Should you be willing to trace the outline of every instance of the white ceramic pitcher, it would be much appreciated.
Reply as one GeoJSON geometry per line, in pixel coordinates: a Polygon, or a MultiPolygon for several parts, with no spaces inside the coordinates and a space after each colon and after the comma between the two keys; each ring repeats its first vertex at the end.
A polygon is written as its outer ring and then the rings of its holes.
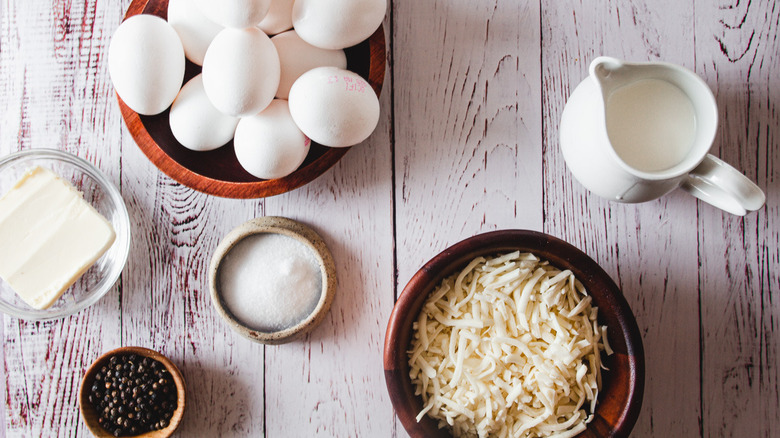
{"type": "Polygon", "coordinates": [[[679,187],[694,196],[723,210],[739,215],[762,208],[766,197],[759,187],[730,165],[709,154],[717,129],[717,106],[711,90],[698,75],[682,67],[667,63],[627,63],[611,57],[599,57],[590,64],[590,74],[572,93],[563,112],[560,128],[561,149],[567,164],[576,179],[592,192],[613,201],[635,203],[653,200],[679,187]],[[638,150],[633,144],[626,145],[627,139],[641,145],[638,150]],[[665,140],[652,144],[644,144],[657,138],[665,140]],[[619,137],[620,145],[616,150],[616,141],[619,137]]]}

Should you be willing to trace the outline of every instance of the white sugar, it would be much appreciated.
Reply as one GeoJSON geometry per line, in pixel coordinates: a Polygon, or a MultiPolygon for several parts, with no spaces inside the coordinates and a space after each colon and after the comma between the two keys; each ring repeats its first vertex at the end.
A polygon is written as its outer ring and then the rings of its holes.
{"type": "Polygon", "coordinates": [[[302,242],[281,234],[263,233],[244,238],[231,249],[221,264],[218,283],[224,303],[235,317],[254,329],[265,332],[275,332],[289,328],[305,319],[315,308],[320,298],[322,287],[322,280],[320,266],[313,250],[302,242]]]}

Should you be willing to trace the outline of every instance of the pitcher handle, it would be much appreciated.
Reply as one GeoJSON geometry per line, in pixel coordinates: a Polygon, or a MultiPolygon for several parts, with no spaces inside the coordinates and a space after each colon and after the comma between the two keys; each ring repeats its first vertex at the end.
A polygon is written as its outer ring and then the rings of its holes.
{"type": "Polygon", "coordinates": [[[708,154],[702,163],[692,171],[682,183],[681,188],[695,197],[716,207],[733,214],[743,216],[749,211],[756,211],[764,205],[766,198],[764,192],[753,182],[729,164],[712,155],[708,154]]]}

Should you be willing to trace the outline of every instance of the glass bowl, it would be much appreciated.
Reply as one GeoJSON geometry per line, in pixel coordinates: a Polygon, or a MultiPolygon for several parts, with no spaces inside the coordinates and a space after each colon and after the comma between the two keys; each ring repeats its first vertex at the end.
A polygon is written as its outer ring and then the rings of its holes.
{"type": "Polygon", "coordinates": [[[85,160],[66,152],[48,149],[33,149],[14,153],[0,159],[0,196],[5,195],[28,170],[37,166],[48,168],[82,192],[84,199],[111,223],[116,233],[116,239],[109,249],[49,308],[40,310],[33,308],[26,304],[4,280],[0,279],[0,312],[25,320],[49,320],[61,318],[78,312],[95,303],[111,289],[121,274],[128,256],[130,245],[130,223],[127,209],[119,191],[102,172],[85,160]]]}

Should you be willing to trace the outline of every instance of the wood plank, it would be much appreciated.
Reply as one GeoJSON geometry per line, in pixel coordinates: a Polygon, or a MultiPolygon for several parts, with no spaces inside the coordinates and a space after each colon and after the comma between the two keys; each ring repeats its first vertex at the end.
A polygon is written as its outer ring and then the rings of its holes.
{"type": "Polygon", "coordinates": [[[697,0],[696,41],[697,67],[715,91],[719,106],[720,128],[713,152],[756,181],[768,195],[766,208],[742,218],[714,213],[704,204],[699,210],[700,229],[705,230],[699,237],[701,269],[700,274],[703,330],[702,429],[704,436],[749,436],[774,437],[780,434],[779,402],[780,386],[778,375],[780,303],[776,296],[780,288],[778,245],[778,220],[780,201],[777,188],[780,177],[780,118],[778,107],[778,89],[780,41],[778,26],[780,11],[773,1],[739,2],[727,7],[697,0]]]}
{"type": "Polygon", "coordinates": [[[396,69],[395,96],[397,243],[399,291],[420,266],[444,248],[476,233],[502,228],[541,229],[542,219],[538,206],[541,202],[541,143],[539,47],[539,5],[502,1],[480,2],[442,0],[427,2],[398,2],[395,21],[402,24],[395,29],[395,64],[404,67],[396,69]]]}
{"type": "Polygon", "coordinates": [[[145,346],[163,352],[180,367],[188,386],[188,406],[177,436],[264,436],[264,356],[263,347],[246,341],[228,328],[213,308],[209,294],[207,271],[211,256],[218,243],[231,229],[257,214],[262,204],[255,200],[245,201],[218,198],[200,193],[176,183],[156,169],[140,151],[123,126],[123,182],[136,234],[126,272],[128,292],[123,295],[123,340],[125,344],[145,346]]]}
{"type": "MultiPolygon", "coordinates": [[[[445,0],[422,2],[395,2],[394,57],[395,63],[395,179],[397,279],[397,294],[401,291],[413,274],[434,255],[456,242],[479,233],[497,229],[520,228],[540,230],[542,226],[542,204],[541,103],[539,4],[534,2],[445,0]]],[[[408,436],[401,424],[396,422],[397,436],[408,436]]]]}
{"type": "Polygon", "coordinates": [[[207,210],[201,217],[209,225],[198,234],[197,242],[191,247],[186,269],[190,278],[188,287],[183,288],[185,305],[185,349],[184,370],[192,388],[199,388],[192,393],[189,415],[180,430],[180,436],[210,436],[231,437],[262,436],[265,426],[262,407],[265,403],[264,372],[264,349],[261,345],[248,342],[230,329],[218,315],[211,302],[207,274],[208,264],[216,246],[226,233],[247,219],[256,216],[259,206],[258,201],[241,201],[220,199],[208,196],[207,210]]]}
{"type": "Polygon", "coordinates": [[[123,302],[123,344],[142,346],[160,351],[180,367],[188,385],[188,409],[180,429],[182,436],[256,436],[263,433],[262,415],[257,418],[263,404],[263,348],[244,342],[224,324],[212,306],[209,293],[207,271],[211,255],[222,237],[256,211],[256,202],[221,199],[199,193],[180,185],[158,171],[139,150],[127,132],[123,130],[123,178],[135,234],[127,269],[123,302]]]}
{"type": "Polygon", "coordinates": [[[677,192],[660,200],[640,205],[622,205],[608,202],[590,193],[575,181],[567,169],[560,151],[558,124],[566,99],[580,81],[586,77],[589,63],[595,56],[606,55],[636,61],[661,60],[693,67],[693,2],[663,1],[650,3],[636,2],[560,2],[550,0],[542,2],[542,38],[544,125],[545,231],[562,238],[579,247],[601,264],[622,289],[637,318],[643,337],[647,362],[643,410],[631,436],[690,436],[699,434],[699,371],[698,352],[697,241],[696,202],[677,192]]]}
{"type": "MultiPolygon", "coordinates": [[[[120,6],[107,2],[90,0],[76,4],[59,2],[54,5],[19,1],[4,2],[0,7],[0,18],[5,31],[0,37],[0,83],[3,117],[0,127],[0,155],[17,150],[33,148],[55,148],[69,151],[97,165],[117,185],[120,179],[118,129],[118,113],[113,110],[113,97],[100,55],[107,49],[109,35],[100,31],[113,19],[120,6]]],[[[118,324],[103,324],[104,321],[119,321],[120,310],[116,286],[106,297],[90,308],[63,320],[43,323],[24,322],[4,315],[3,325],[5,386],[5,435],[10,436],[73,436],[84,432],[77,408],[78,388],[83,371],[100,352],[119,343],[120,333],[118,324]]]]}
{"type": "MultiPolygon", "coordinates": [[[[321,325],[303,339],[289,344],[266,347],[266,436],[388,437],[394,425],[394,418],[385,386],[382,363],[384,335],[388,318],[392,309],[394,292],[393,251],[392,107],[392,64],[388,64],[382,96],[380,125],[367,141],[351,149],[333,169],[299,190],[265,200],[265,215],[289,217],[309,225],[322,236],[333,255],[337,270],[338,286],[331,310],[321,325]]],[[[392,38],[387,31],[389,48],[392,48],[392,38]]],[[[390,18],[385,21],[386,29],[390,29],[390,18]]]]}

